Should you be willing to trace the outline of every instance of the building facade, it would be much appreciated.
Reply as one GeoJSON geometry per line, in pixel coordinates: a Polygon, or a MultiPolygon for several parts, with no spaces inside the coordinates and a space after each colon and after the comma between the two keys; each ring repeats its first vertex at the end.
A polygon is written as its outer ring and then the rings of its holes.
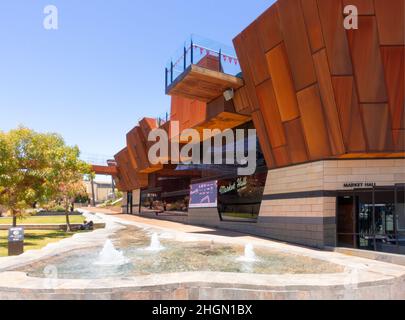
{"type": "Polygon", "coordinates": [[[178,218],[188,223],[236,230],[283,241],[316,247],[341,246],[400,253],[405,253],[405,142],[404,61],[405,51],[404,0],[279,0],[232,40],[237,54],[225,46],[194,38],[184,47],[183,53],[165,69],[166,93],[172,97],[170,117],[161,121],[145,117],[126,137],[127,146],[115,156],[117,170],[114,174],[118,188],[128,193],[123,210],[135,214],[153,212],[171,219],[178,218]],[[194,128],[200,132],[204,129],[257,129],[257,167],[254,174],[246,177],[237,175],[237,165],[195,165],[151,164],[148,159],[148,151],[152,144],[148,139],[149,133],[158,127],[166,130],[171,140],[178,139],[171,131],[172,122],[178,122],[180,129],[194,128]],[[348,29],[344,27],[346,5],[355,5],[358,10],[358,29],[348,29]],[[215,202],[194,206],[193,197],[199,190],[204,194],[215,193],[215,202]]]}

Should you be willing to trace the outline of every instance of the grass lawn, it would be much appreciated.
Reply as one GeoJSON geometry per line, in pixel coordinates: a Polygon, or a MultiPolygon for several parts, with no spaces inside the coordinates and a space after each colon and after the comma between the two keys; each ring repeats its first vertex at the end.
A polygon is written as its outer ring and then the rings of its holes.
{"type": "MultiPolygon", "coordinates": [[[[50,243],[58,241],[64,238],[70,237],[75,233],[71,232],[59,231],[54,230],[50,231],[46,230],[31,230],[25,232],[24,247],[24,251],[35,249],[39,249],[50,243]]],[[[0,257],[8,255],[8,230],[0,230],[0,257]]]]}
{"type": "MultiPolygon", "coordinates": [[[[18,219],[17,221],[17,225],[28,224],[65,224],[66,220],[65,216],[29,216],[27,217],[22,219],[18,219]]],[[[82,224],[84,221],[84,217],[81,215],[71,215],[70,218],[70,223],[73,224],[82,224]]],[[[0,224],[3,225],[11,225],[12,223],[12,218],[0,218],[0,224]]]]}

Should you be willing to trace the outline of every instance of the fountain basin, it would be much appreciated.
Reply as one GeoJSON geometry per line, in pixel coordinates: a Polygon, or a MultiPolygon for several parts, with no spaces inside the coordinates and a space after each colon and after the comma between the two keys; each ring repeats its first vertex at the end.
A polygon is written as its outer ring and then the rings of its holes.
{"type": "MultiPolygon", "coordinates": [[[[134,236],[132,230],[115,223],[122,222],[119,218],[104,217],[115,222],[104,230],[99,230],[61,241],[56,245],[42,249],[34,254],[28,252],[22,256],[0,259],[0,299],[145,299],[149,300],[162,299],[287,299],[405,299],[405,267],[367,259],[349,256],[333,252],[325,252],[259,239],[253,239],[254,250],[261,261],[247,264],[255,268],[267,259],[263,252],[271,251],[303,259],[312,259],[317,262],[330,263],[332,267],[340,269],[337,273],[330,269],[317,273],[296,273],[280,269],[274,273],[240,270],[236,272],[229,270],[224,272],[214,268],[207,270],[193,264],[194,270],[178,270],[181,264],[188,255],[186,251],[183,257],[175,256],[167,257],[174,253],[171,245],[180,243],[195,252],[194,245],[202,245],[209,254],[193,261],[203,261],[205,266],[210,265],[208,257],[213,256],[210,251],[223,247],[232,248],[233,253],[224,255],[232,260],[232,265],[242,269],[245,263],[236,260],[243,255],[246,242],[242,238],[214,236],[210,234],[193,234],[161,228],[153,231],[160,234],[165,250],[157,252],[141,250],[150,244],[150,237],[134,236]],[[116,248],[133,247],[133,253],[122,250],[125,256],[132,260],[132,254],[142,252],[144,258],[155,260],[155,267],[165,260],[177,262],[169,264],[175,269],[158,270],[142,274],[137,271],[134,263],[116,267],[97,267],[105,274],[77,277],[67,274],[64,279],[62,265],[57,263],[57,259],[85,251],[93,252],[95,260],[108,236],[116,248]],[[44,277],[27,275],[28,268],[45,261],[54,262],[59,276],[55,279],[48,279],[44,277]],[[132,234],[128,238],[125,233],[132,234]]],[[[150,224],[130,222],[125,225],[142,229],[149,234],[152,228],[150,224]]],[[[316,271],[311,267],[308,271],[316,271]]]]}

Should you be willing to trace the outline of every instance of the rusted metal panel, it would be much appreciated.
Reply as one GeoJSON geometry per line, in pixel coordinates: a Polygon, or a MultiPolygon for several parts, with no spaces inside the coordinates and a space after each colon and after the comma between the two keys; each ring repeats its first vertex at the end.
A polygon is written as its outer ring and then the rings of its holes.
{"type": "Polygon", "coordinates": [[[316,0],[301,0],[302,7],[306,26],[309,39],[312,51],[315,52],[321,49],[325,46],[324,42],[323,37],[317,4],[316,0]]]}
{"type": "MultiPolygon", "coordinates": [[[[343,6],[353,5],[356,6],[359,15],[373,15],[375,14],[374,5],[374,0],[343,0],[343,6]]],[[[391,0],[387,0],[389,1],[391,0]]]]}
{"type": "Polygon", "coordinates": [[[325,49],[317,52],[313,57],[321,96],[328,134],[330,142],[332,154],[336,155],[345,153],[345,147],[341,130],[340,121],[336,104],[327,58],[325,49]]]}
{"type": "Polygon", "coordinates": [[[281,120],[279,110],[274,92],[272,82],[270,78],[260,85],[256,87],[257,94],[259,101],[260,106],[260,110],[262,114],[264,122],[265,123],[272,148],[276,148],[280,146],[286,145],[286,140],[283,126],[281,120]]]}
{"type": "Polygon", "coordinates": [[[264,53],[270,50],[283,41],[283,39],[280,28],[280,24],[277,6],[273,5],[262,14],[257,20],[257,27],[259,38],[260,43],[264,53]]]}
{"type": "Polygon", "coordinates": [[[387,95],[385,86],[383,65],[378,40],[377,26],[374,16],[359,16],[359,29],[347,31],[349,40],[350,48],[352,55],[355,74],[356,84],[358,89],[359,99],[361,103],[383,103],[387,102],[387,95]]]}
{"type": "Polygon", "coordinates": [[[316,82],[316,78],[312,60],[310,45],[308,39],[300,1],[294,0],[279,0],[276,4],[278,7],[281,28],[292,72],[296,91],[298,91],[316,82]]]}
{"type": "Polygon", "coordinates": [[[382,60],[383,62],[387,91],[393,130],[404,129],[405,98],[404,92],[405,88],[405,71],[404,67],[405,53],[405,46],[390,46],[388,47],[381,47],[382,60]]]}
{"type": "Polygon", "coordinates": [[[320,18],[322,26],[322,30],[326,47],[330,68],[332,75],[352,75],[352,66],[346,34],[343,24],[343,9],[341,1],[331,0],[317,0],[320,18]]]}
{"type": "Polygon", "coordinates": [[[271,149],[271,145],[270,145],[265,124],[262,115],[260,111],[256,111],[252,113],[252,118],[255,128],[256,129],[259,142],[262,151],[268,168],[273,168],[275,165],[271,149]]]}
{"type": "Polygon", "coordinates": [[[365,127],[366,136],[368,144],[368,151],[372,152],[375,151],[384,151],[393,150],[393,143],[391,125],[389,112],[389,108],[387,104],[361,104],[360,106],[364,121],[365,127]]]}
{"type": "Polygon", "coordinates": [[[249,100],[249,106],[251,111],[259,110],[259,103],[255,91],[255,87],[252,72],[247,55],[246,49],[244,46],[242,38],[242,34],[239,34],[233,41],[240,65],[243,72],[243,76],[245,83],[246,88],[247,96],[249,100]]]}
{"type": "Polygon", "coordinates": [[[302,123],[310,157],[313,160],[325,158],[331,155],[330,145],[329,144],[328,133],[323,113],[321,99],[317,85],[314,85],[301,91],[297,94],[302,123]]]}
{"type": "Polygon", "coordinates": [[[363,122],[360,111],[354,80],[352,76],[339,76],[332,78],[332,81],[335,94],[336,103],[339,113],[341,128],[345,145],[348,152],[366,152],[366,145],[363,122]]]}
{"type": "Polygon", "coordinates": [[[309,160],[306,143],[304,135],[300,118],[294,120],[286,122],[284,124],[287,139],[288,151],[289,157],[292,163],[301,163],[309,160]]]}
{"type": "Polygon", "coordinates": [[[287,56],[285,50],[284,44],[282,43],[268,52],[266,55],[268,66],[270,73],[278,106],[282,122],[295,119],[299,117],[298,103],[297,102],[296,94],[287,56]]]}
{"type": "Polygon", "coordinates": [[[405,0],[375,0],[375,10],[378,26],[379,37],[381,45],[405,45],[405,0]]]}
{"type": "Polygon", "coordinates": [[[259,34],[257,28],[257,24],[258,23],[254,22],[242,32],[242,39],[245,52],[246,50],[247,57],[253,78],[254,84],[257,85],[269,78],[266,60],[263,53],[263,50],[260,44],[259,38],[259,34]]]}

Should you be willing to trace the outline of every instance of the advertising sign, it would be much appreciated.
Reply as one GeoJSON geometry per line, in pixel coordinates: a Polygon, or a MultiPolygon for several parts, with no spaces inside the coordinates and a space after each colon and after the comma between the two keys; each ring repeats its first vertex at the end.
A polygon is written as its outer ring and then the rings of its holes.
{"type": "Polygon", "coordinates": [[[20,227],[14,227],[9,229],[8,237],[8,241],[11,242],[19,242],[24,240],[24,228],[20,227]]]}
{"type": "Polygon", "coordinates": [[[217,207],[217,181],[210,181],[208,182],[193,184],[190,187],[190,199],[189,208],[210,208],[217,207]]]}

